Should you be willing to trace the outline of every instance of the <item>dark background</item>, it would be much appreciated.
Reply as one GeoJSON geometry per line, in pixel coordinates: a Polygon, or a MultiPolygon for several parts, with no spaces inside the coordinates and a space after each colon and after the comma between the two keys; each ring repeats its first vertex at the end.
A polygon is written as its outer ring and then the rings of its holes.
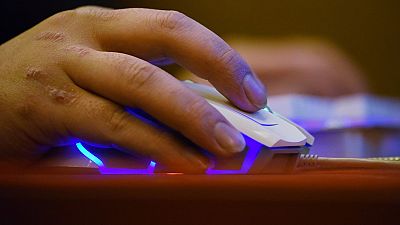
{"type": "Polygon", "coordinates": [[[374,93],[400,97],[400,78],[399,74],[400,56],[400,24],[400,2],[395,0],[282,0],[278,1],[266,0],[248,0],[244,1],[212,0],[191,1],[175,0],[164,1],[160,0],[148,1],[121,0],[117,1],[100,1],[88,0],[84,1],[64,0],[33,1],[15,0],[11,1],[1,0],[1,12],[0,42],[2,43],[57,12],[82,5],[91,4],[113,7],[143,7],[178,10],[195,19],[211,29],[220,35],[245,35],[275,37],[282,37],[296,35],[319,37],[332,41],[349,53],[354,59],[365,71],[371,88],[374,93]]]}

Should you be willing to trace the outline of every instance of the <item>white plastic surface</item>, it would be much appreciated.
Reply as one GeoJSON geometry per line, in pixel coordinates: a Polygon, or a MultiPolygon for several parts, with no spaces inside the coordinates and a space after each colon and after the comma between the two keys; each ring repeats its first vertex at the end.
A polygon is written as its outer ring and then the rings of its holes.
{"type": "Polygon", "coordinates": [[[203,97],[214,107],[237,129],[244,134],[268,147],[279,147],[302,146],[306,144],[312,145],[315,139],[306,131],[282,116],[271,111],[267,108],[262,109],[254,113],[247,113],[233,106],[226,98],[213,88],[208,86],[189,82],[184,82],[187,87],[203,97]]]}

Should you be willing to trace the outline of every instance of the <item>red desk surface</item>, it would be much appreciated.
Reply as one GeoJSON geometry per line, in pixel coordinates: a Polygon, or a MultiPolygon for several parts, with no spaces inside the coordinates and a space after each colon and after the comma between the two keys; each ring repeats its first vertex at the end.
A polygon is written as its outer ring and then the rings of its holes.
{"type": "Polygon", "coordinates": [[[12,224],[26,220],[30,224],[86,224],[90,223],[105,224],[400,224],[400,172],[371,170],[361,171],[345,171],[311,172],[285,175],[226,175],[218,176],[196,175],[125,175],[121,176],[107,175],[29,174],[17,174],[1,173],[0,178],[0,212],[3,218],[1,223],[8,220],[12,224]]]}

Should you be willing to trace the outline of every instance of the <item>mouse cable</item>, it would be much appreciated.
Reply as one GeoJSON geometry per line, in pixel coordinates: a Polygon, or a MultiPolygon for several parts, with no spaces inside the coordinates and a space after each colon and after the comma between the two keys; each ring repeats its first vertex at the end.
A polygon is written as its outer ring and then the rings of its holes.
{"type": "Polygon", "coordinates": [[[400,169],[400,157],[386,157],[364,158],[342,158],[320,157],[318,155],[308,154],[301,154],[297,162],[296,168],[299,169],[400,169]]]}

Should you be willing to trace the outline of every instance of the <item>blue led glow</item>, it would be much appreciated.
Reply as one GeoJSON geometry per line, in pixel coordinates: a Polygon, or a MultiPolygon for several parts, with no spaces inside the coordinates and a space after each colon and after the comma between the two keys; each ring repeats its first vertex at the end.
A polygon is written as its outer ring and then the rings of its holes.
{"type": "Polygon", "coordinates": [[[118,174],[121,175],[130,175],[128,174],[135,175],[149,175],[154,174],[154,171],[156,164],[154,161],[151,161],[146,169],[137,169],[119,168],[112,168],[100,167],[99,170],[101,174],[105,174],[114,175],[118,174]]]}
{"type": "Polygon", "coordinates": [[[157,162],[151,161],[146,169],[138,169],[118,168],[107,168],[101,160],[90,152],[79,142],[76,145],[79,151],[86,157],[97,165],[100,173],[103,174],[130,174],[135,175],[133,174],[141,175],[145,175],[154,174],[155,167],[157,162]]]}
{"type": "Polygon", "coordinates": [[[246,136],[244,136],[248,147],[248,150],[240,170],[224,170],[214,169],[210,168],[206,170],[206,174],[247,174],[249,171],[254,162],[257,157],[258,154],[262,147],[262,144],[261,144],[254,140],[246,136]]]}
{"type": "MultiPolygon", "coordinates": [[[[107,168],[101,160],[90,152],[79,142],[76,145],[78,149],[82,154],[95,163],[98,167],[100,174],[106,174],[115,175],[120,174],[145,175],[149,175],[153,174],[156,166],[156,162],[152,161],[149,164],[147,168],[143,169],[118,168],[107,168]]],[[[245,157],[241,167],[239,170],[226,170],[209,168],[206,170],[206,174],[211,174],[215,175],[220,174],[247,174],[251,168],[259,153],[263,145],[256,141],[244,135],[248,149],[245,157]]]]}
{"type": "Polygon", "coordinates": [[[99,168],[102,167],[104,167],[104,163],[98,158],[90,152],[79,142],[75,144],[77,145],[76,146],[80,152],[90,160],[96,164],[99,168]]]}

